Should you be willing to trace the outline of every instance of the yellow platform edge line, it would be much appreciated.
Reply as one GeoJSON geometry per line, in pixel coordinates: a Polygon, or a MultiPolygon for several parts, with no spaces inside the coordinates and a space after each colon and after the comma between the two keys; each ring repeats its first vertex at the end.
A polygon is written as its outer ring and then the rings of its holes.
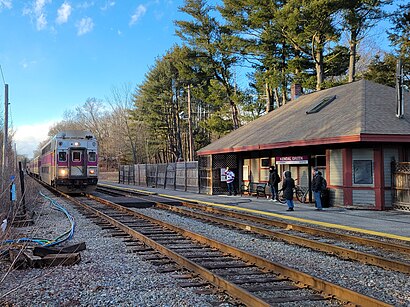
{"type": "MultiPolygon", "coordinates": [[[[164,194],[135,189],[127,188],[124,187],[125,190],[130,190],[151,195],[156,195],[169,198],[190,202],[194,202],[207,205],[224,208],[253,213],[285,219],[295,221],[302,222],[325,227],[339,229],[377,236],[394,239],[405,241],[410,241],[410,237],[403,236],[386,233],[358,228],[349,226],[317,221],[313,220],[300,218],[289,216],[263,211],[222,204],[210,202],[203,201],[175,196],[164,194]]],[[[111,186],[106,184],[102,184],[100,185],[111,186]]],[[[112,187],[118,187],[117,185],[112,187]]]]}
{"type": "Polygon", "coordinates": [[[255,213],[262,215],[270,216],[290,220],[307,223],[311,224],[318,225],[330,228],[341,229],[371,235],[400,240],[405,241],[410,241],[410,237],[403,236],[386,233],[359,228],[336,224],[306,219],[283,215],[275,213],[268,212],[234,206],[209,202],[194,200],[196,199],[188,199],[179,197],[171,196],[164,194],[159,194],[157,195],[186,201],[195,202],[212,206],[220,207],[224,208],[233,209],[246,212],[255,213]]]}

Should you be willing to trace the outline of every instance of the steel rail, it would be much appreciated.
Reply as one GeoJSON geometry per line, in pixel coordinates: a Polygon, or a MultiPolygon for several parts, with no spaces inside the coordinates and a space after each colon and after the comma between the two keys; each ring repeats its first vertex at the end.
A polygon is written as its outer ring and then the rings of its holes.
{"type": "MultiPolygon", "coordinates": [[[[137,239],[168,257],[180,265],[194,272],[212,284],[216,287],[221,289],[244,304],[251,306],[269,306],[271,305],[250,293],[244,289],[230,282],[199,265],[158,243],[124,224],[92,207],[87,206],[68,195],[63,195],[73,202],[85,209],[91,212],[99,217],[104,219],[114,226],[133,237],[137,239]]],[[[168,224],[152,219],[148,219],[147,216],[139,214],[129,209],[125,210],[120,206],[105,200],[94,197],[89,197],[115,209],[134,216],[148,220],[162,227],[170,228],[168,224]]],[[[179,233],[185,234],[182,229],[179,229],[179,233]]]]}
{"type": "MultiPolygon", "coordinates": [[[[346,242],[355,243],[360,245],[383,249],[390,251],[404,253],[410,255],[410,246],[401,244],[390,243],[368,238],[339,233],[324,229],[324,227],[318,228],[311,227],[262,217],[246,213],[242,213],[237,211],[222,209],[185,201],[181,200],[181,204],[187,207],[231,216],[239,219],[243,219],[265,224],[276,227],[302,232],[327,238],[331,238],[345,241],[346,242]]],[[[154,196],[158,194],[145,191],[136,191],[132,189],[113,186],[103,184],[102,186],[115,190],[133,194],[136,195],[154,196]]],[[[175,200],[175,197],[171,198],[175,200]]]]}
{"type": "Polygon", "coordinates": [[[337,255],[342,258],[346,259],[359,261],[363,263],[373,265],[387,269],[409,274],[410,274],[410,264],[402,262],[386,259],[382,257],[345,248],[293,235],[271,230],[253,225],[230,220],[184,209],[180,207],[171,206],[157,203],[156,206],[167,210],[186,215],[191,217],[214,222],[259,234],[265,235],[270,237],[277,238],[290,243],[305,247],[311,248],[319,251],[337,255]]]}
{"type": "Polygon", "coordinates": [[[239,219],[248,220],[280,228],[302,232],[323,237],[336,239],[351,243],[355,243],[360,245],[383,249],[390,251],[398,252],[408,254],[410,255],[410,246],[380,241],[372,239],[334,232],[321,228],[316,228],[275,220],[244,213],[242,213],[230,210],[216,208],[182,201],[182,205],[194,209],[198,209],[204,211],[226,215],[239,219]]]}
{"type": "MultiPolygon", "coordinates": [[[[281,264],[275,263],[261,257],[203,236],[181,228],[136,212],[132,210],[118,205],[106,200],[101,199],[92,195],[86,196],[105,204],[120,211],[152,222],[163,227],[170,229],[199,242],[208,245],[221,251],[251,263],[263,269],[277,273],[284,277],[288,278],[297,283],[300,283],[309,287],[330,297],[334,297],[341,301],[353,304],[367,306],[391,306],[391,305],[373,298],[335,284],[288,267],[281,264]]],[[[234,290],[238,287],[226,281],[219,282],[215,279],[217,275],[203,268],[199,273],[202,277],[218,287],[227,286],[228,288],[226,291],[233,296],[237,297],[234,290]]],[[[144,243],[155,248],[159,244],[150,240],[142,239],[144,243]]],[[[181,257],[169,250],[164,247],[167,256],[172,257],[181,257]]],[[[124,231],[130,234],[136,232],[131,229],[129,231],[127,226],[120,224],[124,231]]],[[[184,263],[186,260],[193,270],[196,265],[192,263],[188,260],[182,257],[184,263]]]]}

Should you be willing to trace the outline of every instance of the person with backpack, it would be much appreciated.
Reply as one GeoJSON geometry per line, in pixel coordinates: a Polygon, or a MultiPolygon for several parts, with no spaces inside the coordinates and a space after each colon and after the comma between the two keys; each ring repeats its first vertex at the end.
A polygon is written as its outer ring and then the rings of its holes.
{"type": "Polygon", "coordinates": [[[281,180],[280,176],[279,176],[277,171],[275,167],[274,166],[270,166],[269,171],[269,179],[268,183],[270,187],[272,196],[271,200],[275,202],[278,201],[278,185],[281,180]]]}
{"type": "Polygon", "coordinates": [[[282,186],[283,194],[283,195],[286,200],[286,201],[288,208],[286,211],[294,211],[293,195],[294,193],[295,184],[294,180],[291,176],[291,172],[289,171],[285,171],[284,174],[284,178],[282,186]]]}
{"type": "Polygon", "coordinates": [[[317,167],[315,167],[312,172],[313,176],[312,183],[312,189],[314,196],[316,209],[314,210],[320,211],[322,210],[321,193],[326,190],[326,180],[322,177],[322,173],[319,171],[317,167]]]}

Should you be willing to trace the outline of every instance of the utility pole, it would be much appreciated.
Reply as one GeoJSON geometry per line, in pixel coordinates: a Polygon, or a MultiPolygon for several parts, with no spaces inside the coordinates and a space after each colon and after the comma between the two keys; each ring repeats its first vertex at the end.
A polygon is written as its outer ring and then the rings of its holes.
{"type": "Polygon", "coordinates": [[[189,148],[189,161],[193,161],[194,157],[194,148],[193,139],[192,128],[191,109],[191,101],[190,88],[190,84],[188,84],[187,96],[188,110],[188,124],[189,148]]]}
{"type": "Polygon", "coordinates": [[[18,169],[18,164],[17,149],[17,145],[18,144],[14,143],[14,163],[15,171],[19,170],[18,169]]]}
{"type": "Polygon", "coordinates": [[[7,158],[6,151],[7,153],[8,135],[8,103],[9,105],[8,98],[8,84],[5,84],[5,103],[4,108],[5,106],[4,125],[3,139],[2,158],[2,169],[1,176],[2,176],[1,180],[2,184],[1,183],[2,189],[1,188],[2,192],[4,189],[5,173],[5,169],[7,165],[7,158]]]}
{"type": "Polygon", "coordinates": [[[403,118],[404,114],[404,108],[403,81],[403,65],[401,59],[399,58],[397,62],[396,71],[396,88],[397,94],[396,113],[396,117],[401,118],[399,119],[403,118]]]}

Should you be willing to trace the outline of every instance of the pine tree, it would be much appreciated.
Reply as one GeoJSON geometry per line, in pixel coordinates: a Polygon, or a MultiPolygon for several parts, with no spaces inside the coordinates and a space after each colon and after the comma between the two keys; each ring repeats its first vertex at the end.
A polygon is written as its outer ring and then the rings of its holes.
{"type": "Polygon", "coordinates": [[[354,82],[356,75],[357,47],[358,43],[363,39],[365,33],[379,21],[385,17],[385,14],[381,8],[385,5],[391,4],[392,0],[383,1],[379,0],[350,0],[348,1],[342,1],[341,5],[343,20],[343,26],[347,31],[349,35],[349,48],[350,52],[348,82],[354,82]]]}
{"type": "Polygon", "coordinates": [[[219,85],[214,84],[224,95],[219,97],[230,105],[233,128],[236,129],[240,126],[237,102],[237,93],[233,78],[232,68],[236,64],[238,60],[236,56],[232,54],[229,44],[229,39],[231,32],[228,28],[221,25],[217,18],[213,16],[216,12],[215,8],[209,6],[205,0],[185,0],[184,5],[179,9],[183,12],[187,14],[191,17],[191,21],[176,21],[177,28],[176,33],[196,54],[200,58],[207,63],[206,73],[215,80],[219,85]]]}
{"type": "Polygon", "coordinates": [[[288,0],[285,4],[277,13],[275,17],[279,28],[282,34],[295,49],[297,51],[309,56],[315,65],[316,79],[316,89],[320,90],[325,79],[324,66],[325,46],[332,41],[337,42],[340,34],[334,23],[335,16],[341,6],[339,0],[319,0],[315,1],[303,0],[288,0]]]}

